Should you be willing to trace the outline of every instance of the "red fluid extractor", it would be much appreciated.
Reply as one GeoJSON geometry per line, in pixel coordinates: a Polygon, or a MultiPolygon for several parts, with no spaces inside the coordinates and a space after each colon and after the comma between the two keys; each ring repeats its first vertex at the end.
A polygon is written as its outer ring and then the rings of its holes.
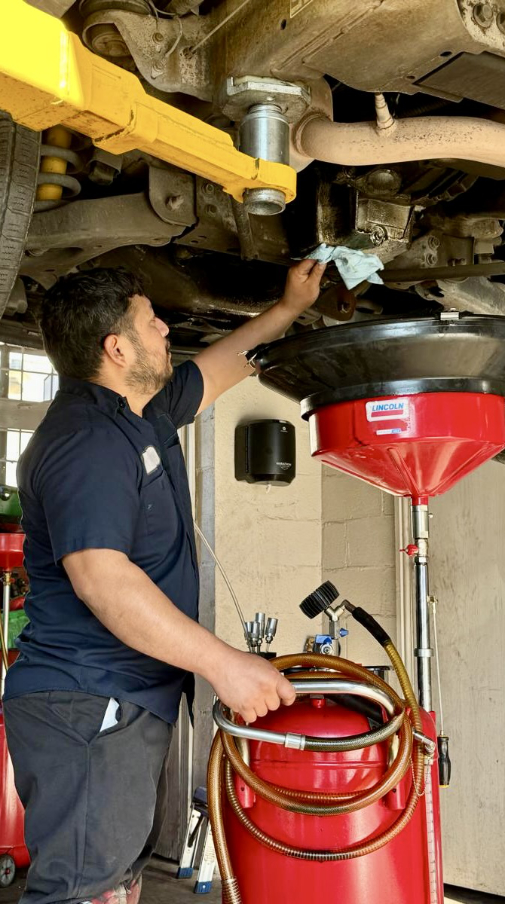
{"type": "Polygon", "coordinates": [[[325,612],[334,625],[346,610],[381,643],[396,673],[398,694],[377,675],[339,657],[311,653],[282,657],[273,662],[294,684],[298,701],[246,726],[218,702],[213,713],[219,728],[211,757],[208,781],[210,810],[223,883],[223,902],[250,904],[299,903],[321,898],[337,904],[443,904],[439,801],[439,787],[449,784],[448,738],[437,729],[432,703],[429,560],[429,497],[442,493],[505,447],[505,318],[459,315],[451,310],[435,317],[397,321],[384,319],[308,332],[256,349],[252,355],[262,383],[300,402],[303,416],[309,421],[311,454],[323,463],[411,501],[412,541],[405,551],[412,559],[415,578],[417,687],[415,693],[391,639],[367,612],[344,599],[328,581],[301,605],[311,619],[325,612]]]}

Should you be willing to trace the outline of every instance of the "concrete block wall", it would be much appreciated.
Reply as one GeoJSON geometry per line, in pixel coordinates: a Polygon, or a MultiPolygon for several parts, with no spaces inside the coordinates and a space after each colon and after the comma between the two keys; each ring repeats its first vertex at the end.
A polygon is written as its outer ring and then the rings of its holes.
{"type": "MultiPolygon", "coordinates": [[[[301,420],[298,405],[262,386],[256,378],[251,377],[219,399],[215,406],[215,547],[239,600],[246,619],[252,619],[257,610],[280,619],[278,633],[272,648],[278,653],[299,652],[302,648],[306,637],[313,629],[298,608],[299,602],[321,583],[321,466],[310,458],[307,424],[301,420]],[[295,425],[297,448],[297,477],[289,487],[255,485],[236,481],[234,474],[234,446],[235,428],[238,424],[261,418],[285,419],[295,425]]],[[[225,640],[244,649],[242,630],[227,588],[220,574],[216,570],[216,633],[225,640]]]]}
{"type": "MultiPolygon", "coordinates": [[[[394,502],[393,497],[353,477],[348,476],[328,466],[322,466],[322,580],[331,580],[344,596],[357,605],[361,605],[375,616],[392,637],[396,638],[396,591],[394,502]]],[[[349,635],[342,642],[342,655],[366,665],[385,664],[386,660],[378,644],[351,618],[344,617],[341,624],[349,629],[349,635]]]]}
{"type": "MultiPolygon", "coordinates": [[[[301,418],[297,404],[264,387],[252,376],[217,401],[214,412],[215,524],[215,547],[237,595],[246,619],[253,618],[256,611],[263,611],[280,619],[278,633],[274,647],[278,653],[301,651],[307,635],[324,628],[323,622],[311,623],[299,612],[298,603],[324,580],[332,580],[343,594],[375,615],[392,636],[396,638],[396,553],[393,498],[377,489],[311,459],[307,424],[301,418]],[[297,447],[297,477],[289,487],[254,485],[236,481],[234,474],[234,439],[236,425],[260,418],[281,418],[295,424],[297,447]]],[[[243,649],[241,626],[228,591],[220,574],[216,572],[215,630],[220,637],[243,649]]],[[[381,664],[384,657],[379,647],[365,631],[351,619],[348,625],[351,634],[343,642],[342,654],[365,664],[381,664]]]]}

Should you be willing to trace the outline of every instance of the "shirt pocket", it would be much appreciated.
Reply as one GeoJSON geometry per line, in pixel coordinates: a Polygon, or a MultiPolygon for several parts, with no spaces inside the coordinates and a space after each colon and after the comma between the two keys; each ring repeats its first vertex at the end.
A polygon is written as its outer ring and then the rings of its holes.
{"type": "Polygon", "coordinates": [[[175,501],[168,477],[162,469],[160,474],[143,487],[140,492],[145,528],[148,534],[163,532],[164,536],[170,530],[170,523],[177,519],[175,501]]]}

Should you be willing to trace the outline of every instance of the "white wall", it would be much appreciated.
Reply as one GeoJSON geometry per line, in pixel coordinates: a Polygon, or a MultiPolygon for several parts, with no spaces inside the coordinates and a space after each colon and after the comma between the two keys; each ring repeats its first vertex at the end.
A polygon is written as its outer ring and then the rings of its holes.
{"type": "MultiPolygon", "coordinates": [[[[253,619],[256,611],[279,618],[279,629],[272,649],[279,653],[302,651],[306,635],[312,633],[313,628],[297,607],[303,598],[321,583],[321,466],[310,458],[307,424],[301,420],[298,405],[264,387],[252,376],[220,399],[215,406],[215,536],[216,550],[237,595],[246,619],[253,619]],[[255,485],[237,481],[234,475],[234,444],[235,428],[238,424],[261,418],[286,419],[296,427],[297,457],[297,476],[289,487],[255,485]]],[[[244,650],[242,630],[228,591],[220,575],[216,572],[216,634],[244,650]]]]}
{"type": "MultiPolygon", "coordinates": [[[[361,606],[374,615],[394,641],[396,637],[396,560],[393,497],[357,479],[346,475],[328,466],[323,466],[322,481],[322,533],[323,579],[332,581],[343,596],[349,598],[353,604],[361,606]]],[[[344,617],[341,624],[349,629],[349,636],[342,642],[342,655],[365,665],[387,664],[387,658],[378,643],[350,617],[344,617]]]]}
{"type": "Polygon", "coordinates": [[[441,792],[445,875],[447,883],[505,896],[505,705],[505,466],[492,461],[464,479],[447,494],[434,500],[431,505],[431,591],[438,599],[438,615],[445,730],[450,735],[453,775],[450,788],[441,792]]]}
{"type": "MultiPolygon", "coordinates": [[[[298,609],[298,603],[324,580],[332,580],[343,594],[375,615],[394,640],[396,635],[396,558],[393,497],[311,459],[307,424],[300,418],[298,405],[263,387],[256,378],[250,378],[220,399],[215,406],[215,548],[228,574],[247,619],[262,610],[281,619],[274,648],[279,653],[300,651],[307,636],[322,627],[307,620],[298,609]],[[297,476],[289,487],[268,487],[236,481],[234,475],[234,435],[236,426],[251,420],[270,417],[286,419],[295,425],[297,445],[297,476]]],[[[216,574],[216,632],[224,639],[243,647],[241,628],[231,599],[221,576],[216,574]]],[[[385,661],[383,652],[366,631],[351,619],[347,625],[351,634],[343,641],[342,654],[365,664],[380,664],[385,661]]]]}

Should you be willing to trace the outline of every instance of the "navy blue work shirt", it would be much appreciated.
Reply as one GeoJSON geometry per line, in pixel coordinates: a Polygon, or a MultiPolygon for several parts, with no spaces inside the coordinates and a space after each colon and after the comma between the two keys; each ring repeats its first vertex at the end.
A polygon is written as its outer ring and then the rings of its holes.
{"type": "MultiPolygon", "coordinates": [[[[58,393],[19,461],[18,474],[25,540],[25,562],[31,585],[25,608],[30,621],[18,640],[20,655],[7,674],[5,699],[39,691],[62,690],[86,692],[136,703],[169,722],[175,722],[182,692],[188,685],[188,673],[130,648],[113,635],[75,594],[61,561],[66,554],[89,548],[106,548],[121,551],[150,577],[178,608],[191,618],[197,620],[199,583],[188,480],[176,429],[193,421],[203,395],[203,379],[199,368],[192,361],[175,368],[170,382],[146,407],[142,418],[131,411],[125,398],[100,385],[62,377],[58,393]]],[[[150,618],[148,607],[137,612],[139,623],[150,618]]]]}

